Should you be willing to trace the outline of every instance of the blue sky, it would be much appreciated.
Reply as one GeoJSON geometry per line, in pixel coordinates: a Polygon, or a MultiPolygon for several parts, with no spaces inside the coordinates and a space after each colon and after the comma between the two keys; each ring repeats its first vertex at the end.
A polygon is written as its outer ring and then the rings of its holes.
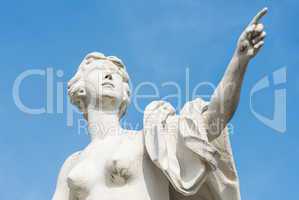
{"type": "MultiPolygon", "coordinates": [[[[34,69],[45,70],[52,67],[55,72],[60,69],[64,73],[62,77],[54,76],[54,84],[61,83],[65,84],[75,72],[83,57],[91,51],[99,51],[109,55],[116,55],[124,61],[132,80],[133,88],[144,80],[158,84],[161,97],[174,93],[172,89],[161,85],[167,81],[173,81],[181,85],[183,102],[185,100],[186,68],[190,69],[190,89],[194,88],[198,82],[207,81],[217,85],[232,54],[239,34],[260,8],[269,7],[269,13],[263,20],[268,34],[265,46],[257,57],[250,64],[245,78],[239,107],[232,121],[234,129],[231,139],[241,183],[241,191],[243,199],[256,200],[269,199],[274,200],[298,198],[299,140],[297,125],[298,109],[295,103],[298,99],[299,83],[297,76],[299,63],[298,54],[299,30],[297,25],[299,2],[294,0],[216,1],[200,0],[177,0],[147,1],[143,0],[85,1],[58,1],[9,0],[1,2],[0,36],[0,66],[2,70],[0,82],[1,93],[0,116],[2,124],[0,138],[0,200],[44,200],[51,199],[59,169],[66,157],[72,153],[81,149],[88,144],[88,136],[77,133],[77,124],[69,128],[66,123],[67,114],[55,112],[58,104],[54,103],[54,112],[37,115],[30,115],[23,112],[16,106],[12,96],[12,90],[15,79],[24,71],[34,69]],[[272,118],[275,88],[286,89],[287,97],[287,132],[280,133],[265,125],[253,115],[249,107],[250,91],[258,81],[281,67],[287,67],[287,83],[279,86],[271,86],[255,95],[253,99],[254,109],[263,115],[272,118]]],[[[44,77],[35,76],[22,82],[20,96],[25,105],[38,108],[46,104],[46,85],[44,77]]],[[[142,114],[132,105],[125,118],[126,121],[141,128],[142,114]]],[[[144,87],[140,92],[144,94],[152,94],[151,88],[144,87]]],[[[153,99],[140,102],[142,108],[153,99]]],[[[209,88],[203,88],[202,92],[209,93],[209,88]]],[[[174,105],[178,102],[174,99],[169,99],[174,105]]],[[[67,99],[65,95],[64,104],[66,106],[67,99]]],[[[79,118],[77,113],[75,120],[79,118]]]]}

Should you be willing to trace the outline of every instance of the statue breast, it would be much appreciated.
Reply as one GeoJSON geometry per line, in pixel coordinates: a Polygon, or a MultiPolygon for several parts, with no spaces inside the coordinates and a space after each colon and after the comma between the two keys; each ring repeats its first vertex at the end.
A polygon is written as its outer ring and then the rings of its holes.
{"type": "Polygon", "coordinates": [[[144,148],[143,143],[140,137],[136,135],[134,138],[127,138],[119,145],[118,150],[113,153],[106,161],[105,167],[106,181],[107,186],[123,186],[135,180],[140,174],[142,170],[143,148],[144,148]]]}
{"type": "Polygon", "coordinates": [[[72,190],[81,192],[84,191],[88,192],[94,185],[106,185],[106,187],[118,187],[123,186],[133,181],[138,177],[142,171],[143,147],[143,143],[141,135],[139,136],[135,135],[134,137],[126,136],[118,136],[121,137],[113,141],[102,141],[98,144],[92,144],[92,146],[87,148],[85,152],[83,150],[81,161],[69,172],[67,179],[68,185],[72,190]]]}

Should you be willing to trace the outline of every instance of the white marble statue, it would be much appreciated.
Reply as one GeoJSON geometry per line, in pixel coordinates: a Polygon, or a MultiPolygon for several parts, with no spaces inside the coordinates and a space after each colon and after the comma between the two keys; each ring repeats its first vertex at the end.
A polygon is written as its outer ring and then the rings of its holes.
{"type": "Polygon", "coordinates": [[[88,54],[81,63],[75,76],[70,80],[68,88],[71,102],[81,110],[88,123],[88,129],[91,139],[90,144],[84,149],[69,156],[61,168],[53,200],[120,200],[124,199],[135,200],[240,200],[239,183],[227,132],[226,125],[233,115],[238,105],[241,87],[244,75],[249,62],[263,46],[266,34],[263,25],[259,21],[267,12],[266,7],[256,15],[239,38],[235,52],[220,83],[208,103],[199,98],[187,103],[179,114],[175,114],[175,110],[169,103],[162,101],[154,101],[147,106],[144,113],[144,129],[140,131],[124,130],[120,124],[120,118],[124,115],[130,100],[129,77],[121,60],[112,56],[106,56],[97,52],[88,54]]]}

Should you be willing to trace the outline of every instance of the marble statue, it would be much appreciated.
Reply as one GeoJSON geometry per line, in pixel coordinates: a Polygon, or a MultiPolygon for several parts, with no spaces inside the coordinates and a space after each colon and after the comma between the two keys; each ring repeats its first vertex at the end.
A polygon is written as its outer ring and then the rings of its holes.
{"type": "Polygon", "coordinates": [[[241,87],[244,75],[249,62],[262,48],[266,34],[261,19],[267,12],[267,8],[263,8],[251,21],[238,40],[236,49],[224,75],[208,103],[199,98],[186,103],[178,115],[169,103],[162,101],[154,101],[145,108],[143,122],[144,130],[136,131],[123,129],[120,124],[120,119],[125,113],[130,101],[129,77],[123,63],[119,58],[95,52],[88,54],[83,60],[73,78],[69,81],[68,92],[72,103],[82,111],[88,123],[88,130],[91,140],[86,148],[69,156],[61,168],[53,200],[119,200],[123,199],[138,200],[240,200],[239,182],[234,162],[226,126],[233,115],[238,105],[241,87]]]}

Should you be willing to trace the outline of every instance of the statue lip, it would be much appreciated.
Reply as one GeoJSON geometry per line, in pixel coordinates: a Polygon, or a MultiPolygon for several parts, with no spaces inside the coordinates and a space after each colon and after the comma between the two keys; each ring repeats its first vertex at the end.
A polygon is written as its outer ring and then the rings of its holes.
{"type": "Polygon", "coordinates": [[[108,86],[114,88],[115,88],[114,84],[113,84],[110,82],[105,82],[101,84],[103,85],[101,86],[108,86]]]}

